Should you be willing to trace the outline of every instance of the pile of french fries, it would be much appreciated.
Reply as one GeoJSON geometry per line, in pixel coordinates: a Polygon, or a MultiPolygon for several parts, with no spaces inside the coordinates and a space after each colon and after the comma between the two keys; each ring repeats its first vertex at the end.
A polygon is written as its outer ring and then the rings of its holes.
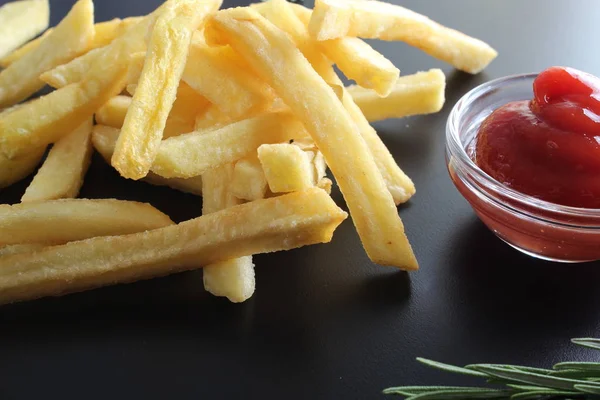
{"type": "Polygon", "coordinates": [[[439,111],[444,103],[445,77],[439,69],[400,77],[396,66],[358,37],[404,41],[466,72],[479,73],[497,54],[486,44],[401,7],[375,1],[351,0],[317,0],[314,10],[282,0],[272,0],[247,7],[219,10],[222,0],[168,0],[150,15],[95,23],[92,0],[79,0],[57,26],[28,41],[48,27],[48,0],[25,0],[0,7],[0,112],[0,188],[11,185],[33,172],[50,150],[18,205],[0,205],[0,304],[74,292],[110,284],[133,281],[203,267],[205,290],[238,303],[251,297],[256,287],[252,255],[329,242],[337,226],[348,216],[329,197],[333,182],[326,176],[329,168],[343,195],[366,252],[373,262],[412,271],[419,268],[396,207],[414,196],[415,185],[400,168],[369,122],[439,111]],[[202,217],[177,224],[148,204],[109,199],[99,200],[76,199],[95,148],[122,176],[203,196],[202,217]],[[46,84],[56,89],[45,96],[24,102],[46,84]],[[357,85],[345,87],[333,68],[334,64],[357,85]]]}

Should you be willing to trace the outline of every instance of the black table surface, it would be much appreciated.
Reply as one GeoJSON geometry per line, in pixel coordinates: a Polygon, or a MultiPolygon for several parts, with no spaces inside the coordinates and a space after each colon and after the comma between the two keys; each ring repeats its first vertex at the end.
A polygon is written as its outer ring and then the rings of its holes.
{"type": "MultiPolygon", "coordinates": [[[[546,366],[563,359],[587,360],[594,355],[568,343],[571,337],[593,336],[600,329],[600,263],[564,265],[538,261],[519,253],[497,239],[476,217],[449,180],[444,159],[445,122],[452,105],[471,88],[490,79],[510,74],[537,71],[552,65],[567,65],[600,75],[600,57],[594,44],[599,32],[600,2],[593,0],[489,0],[405,0],[401,4],[490,43],[501,55],[484,73],[477,76],[464,75],[404,44],[372,42],[406,74],[435,67],[443,67],[448,79],[446,107],[437,115],[385,121],[374,125],[402,167],[414,179],[419,193],[400,210],[422,269],[410,274],[374,265],[367,259],[350,220],[343,223],[330,244],[257,257],[257,291],[252,299],[238,306],[204,293],[200,271],[61,297],[0,307],[0,399],[82,399],[132,398],[155,399],[248,398],[325,399],[380,398],[383,387],[402,384],[462,384],[474,382],[423,368],[413,360],[420,355],[452,363],[493,362],[546,366]]],[[[200,215],[201,198],[122,179],[95,154],[80,197],[146,200],[179,221],[200,215]]],[[[96,0],[97,21],[147,13],[158,5],[158,0],[96,0]]],[[[30,179],[0,192],[0,203],[16,203],[30,179]]],[[[52,24],[57,23],[74,1],[52,0],[52,24]]],[[[333,199],[345,207],[338,190],[333,199]]],[[[244,5],[227,1],[225,6],[244,5]]]]}

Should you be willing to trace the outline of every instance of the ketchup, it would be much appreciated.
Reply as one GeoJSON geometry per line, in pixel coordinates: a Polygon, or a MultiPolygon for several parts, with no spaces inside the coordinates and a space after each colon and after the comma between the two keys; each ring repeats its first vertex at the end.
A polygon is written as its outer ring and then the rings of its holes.
{"type": "Polygon", "coordinates": [[[576,207],[600,209],[600,78],[571,68],[552,67],[539,74],[533,84],[534,96],[533,100],[512,102],[497,109],[482,123],[476,139],[474,159],[477,165],[488,174],[505,185],[519,192],[557,204],[576,207]]]}

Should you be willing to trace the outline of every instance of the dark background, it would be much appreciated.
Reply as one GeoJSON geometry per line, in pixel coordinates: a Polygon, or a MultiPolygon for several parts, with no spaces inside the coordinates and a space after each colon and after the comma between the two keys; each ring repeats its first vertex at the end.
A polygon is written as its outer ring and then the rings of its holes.
{"type": "MultiPolygon", "coordinates": [[[[418,365],[413,358],[423,356],[457,364],[477,362],[519,363],[546,366],[563,359],[587,360],[598,354],[569,345],[569,337],[594,336],[600,327],[600,264],[563,265],[537,261],[508,248],[481,224],[448,179],[444,161],[444,126],[450,108],[468,89],[493,78],[516,73],[538,71],[550,65],[567,65],[600,75],[600,58],[597,44],[600,3],[596,1],[520,0],[416,0],[399,2],[445,24],[487,41],[499,51],[500,56],[483,74],[473,77],[458,72],[403,44],[372,42],[406,74],[441,66],[448,76],[447,104],[439,115],[381,122],[375,126],[399,162],[417,184],[418,194],[400,210],[422,268],[412,275],[373,265],[367,258],[349,219],[339,228],[332,243],[254,258],[257,265],[257,291],[253,298],[240,306],[209,296],[202,289],[201,271],[0,308],[0,400],[37,398],[86,399],[128,398],[159,399],[243,398],[330,399],[379,398],[382,388],[399,384],[472,383],[469,379],[439,373],[418,365]]],[[[96,155],[80,197],[147,200],[179,221],[199,215],[201,199],[141,183],[124,181],[96,155]]],[[[147,13],[158,5],[158,0],[96,0],[97,21],[147,13]]],[[[0,203],[17,203],[29,180],[0,193],[0,203]]],[[[65,15],[73,0],[51,0],[53,25],[65,15]]],[[[340,205],[344,204],[336,190],[334,197],[340,205]]]]}

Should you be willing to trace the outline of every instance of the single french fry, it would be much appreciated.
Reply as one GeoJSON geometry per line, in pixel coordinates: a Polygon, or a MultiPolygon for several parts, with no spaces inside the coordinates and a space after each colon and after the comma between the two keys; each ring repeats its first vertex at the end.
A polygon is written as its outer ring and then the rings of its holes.
{"type": "Polygon", "coordinates": [[[434,113],[441,110],[445,101],[445,76],[440,69],[432,69],[426,72],[419,72],[415,74],[403,76],[398,79],[392,91],[387,97],[383,98],[370,90],[354,85],[347,88],[354,101],[360,108],[368,121],[372,122],[392,118],[399,118],[408,116],[434,113]]]}
{"type": "Polygon", "coordinates": [[[201,40],[194,40],[190,49],[190,55],[182,77],[184,81],[218,108],[221,112],[234,118],[241,117],[269,109],[274,99],[273,91],[265,82],[250,71],[243,61],[233,51],[229,46],[210,47],[201,40]]]}
{"type": "Polygon", "coordinates": [[[237,198],[242,200],[253,201],[264,198],[267,191],[268,185],[265,173],[260,162],[254,153],[253,155],[235,163],[231,185],[231,193],[237,198]]]}
{"type": "Polygon", "coordinates": [[[172,221],[167,216],[148,204],[110,199],[95,200],[81,199],[64,199],[42,202],[23,203],[12,205],[0,205],[0,245],[24,244],[28,243],[54,245],[99,236],[125,234],[139,232],[171,225],[172,221]]]}
{"type": "Polygon", "coordinates": [[[50,11],[48,0],[23,0],[7,3],[0,7],[0,58],[9,54],[48,28],[50,11]]]}
{"type": "Polygon", "coordinates": [[[139,179],[147,175],[159,149],[167,119],[175,100],[178,86],[187,60],[192,34],[204,21],[209,15],[220,7],[222,0],[171,0],[157,20],[152,32],[144,65],[132,103],[128,110],[113,156],[111,163],[124,178],[139,179]]]}
{"type": "Polygon", "coordinates": [[[497,56],[497,52],[483,41],[473,38],[455,30],[443,26],[422,15],[397,5],[377,1],[345,0],[316,0],[315,5],[309,25],[310,34],[319,41],[340,38],[346,36],[397,41],[402,41],[421,50],[434,57],[450,64],[460,70],[474,74],[479,73],[497,56]]]}
{"type": "Polygon", "coordinates": [[[127,73],[127,56],[125,46],[115,46],[108,52],[103,53],[83,81],[59,89],[43,97],[31,101],[13,110],[0,114],[0,154],[10,158],[14,158],[28,153],[31,148],[40,148],[46,145],[57,141],[93,116],[94,112],[123,89],[127,73]]]}
{"type": "Polygon", "coordinates": [[[314,153],[310,152],[306,152],[292,144],[283,143],[277,144],[261,145],[258,149],[258,156],[271,192],[276,193],[285,193],[303,190],[316,185],[315,169],[312,162],[314,158],[314,153]]]}
{"type": "Polygon", "coordinates": [[[44,83],[38,78],[41,73],[70,60],[87,50],[94,37],[93,16],[94,8],[91,0],[79,0],[51,34],[47,36],[38,48],[27,54],[4,70],[0,71],[0,108],[13,105],[25,99],[43,87],[44,83]]]}
{"type": "MultiPolygon", "coordinates": [[[[116,18],[115,19],[108,21],[96,23],[94,26],[94,37],[89,49],[93,49],[105,46],[122,33],[125,23],[129,24],[135,20],[135,18],[130,18],[123,20],[116,18]]],[[[29,42],[1,59],[0,60],[0,67],[5,68],[28,53],[40,46],[42,42],[53,30],[52,28],[45,31],[43,35],[29,42]]]]}
{"type": "MultiPolygon", "coordinates": [[[[382,96],[387,96],[390,92],[400,73],[399,69],[395,67],[391,61],[386,58],[361,39],[348,37],[314,43],[348,78],[357,82],[360,86],[373,89],[382,96]]],[[[282,18],[281,13],[286,14],[286,10],[282,9],[281,0],[272,0],[252,5],[265,17],[270,20],[282,18]]],[[[296,4],[290,4],[282,7],[291,7],[303,24],[308,25],[311,17],[312,11],[304,6],[296,4]]]]}
{"type": "Polygon", "coordinates": [[[92,147],[90,137],[92,129],[92,119],[90,118],[79,127],[56,143],[52,148],[43,164],[21,198],[22,203],[28,202],[52,200],[64,198],[75,198],[78,194],[91,161],[92,147]]]}
{"type": "Polygon", "coordinates": [[[400,204],[406,202],[415,194],[416,190],[413,182],[400,168],[389,151],[348,93],[344,89],[343,84],[325,57],[320,53],[315,51],[314,41],[309,36],[307,28],[290,3],[283,1],[271,1],[265,4],[273,6],[277,5],[276,12],[271,12],[268,16],[275,25],[290,35],[315,69],[334,91],[350,115],[366,143],[371,154],[396,204],[400,204]]]}
{"type": "Polygon", "coordinates": [[[99,109],[95,114],[96,123],[120,129],[122,126],[128,109],[132,101],[132,97],[121,95],[119,95],[112,98],[99,109]]]}
{"type": "MultiPolygon", "coordinates": [[[[243,257],[230,259],[207,265],[203,269],[203,280],[205,289],[213,295],[227,298],[232,302],[238,303],[249,299],[255,291],[255,277],[252,256],[243,257]]],[[[230,187],[233,177],[234,166],[231,162],[203,173],[203,216],[218,211],[243,203],[232,194],[230,187]]]]}
{"type": "Polygon", "coordinates": [[[0,189],[5,188],[23,179],[31,174],[40,163],[45,153],[46,147],[39,148],[33,149],[26,154],[20,157],[11,159],[0,153],[0,189]]]}
{"type": "Polygon", "coordinates": [[[161,176],[168,178],[189,178],[203,174],[207,170],[223,164],[234,162],[255,153],[260,144],[279,143],[307,136],[306,131],[302,123],[288,113],[273,113],[262,115],[237,122],[215,130],[206,131],[199,131],[170,138],[162,141],[158,154],[152,167],[152,171],[161,176]]]}
{"type": "Polygon", "coordinates": [[[175,273],[228,259],[295,248],[313,244],[330,242],[334,230],[347,216],[322,189],[314,188],[304,191],[236,206],[173,226],[146,232],[123,236],[101,237],[43,249],[31,254],[21,254],[0,258],[0,304],[74,292],[111,284],[127,282],[175,273]]]}
{"type": "MultiPolygon", "coordinates": [[[[166,186],[179,191],[200,196],[202,195],[202,180],[201,176],[194,177],[186,179],[180,178],[175,178],[167,179],[150,172],[142,181],[157,186],[166,186]]],[[[116,142],[120,133],[120,129],[99,125],[93,127],[92,138],[92,142],[94,147],[100,154],[109,165],[110,163],[116,142]]]]}
{"type": "Polygon", "coordinates": [[[323,154],[339,185],[353,217],[353,221],[369,257],[376,263],[408,269],[417,269],[418,265],[405,233],[392,197],[380,172],[353,120],[333,91],[312,67],[288,35],[254,11],[247,8],[236,8],[220,11],[214,16],[209,27],[226,38],[230,45],[246,59],[264,78],[304,125],[323,154]]]}
{"type": "Polygon", "coordinates": [[[45,247],[44,245],[34,244],[15,244],[17,245],[12,245],[0,247],[0,258],[18,254],[31,253],[39,250],[45,247]]]}

